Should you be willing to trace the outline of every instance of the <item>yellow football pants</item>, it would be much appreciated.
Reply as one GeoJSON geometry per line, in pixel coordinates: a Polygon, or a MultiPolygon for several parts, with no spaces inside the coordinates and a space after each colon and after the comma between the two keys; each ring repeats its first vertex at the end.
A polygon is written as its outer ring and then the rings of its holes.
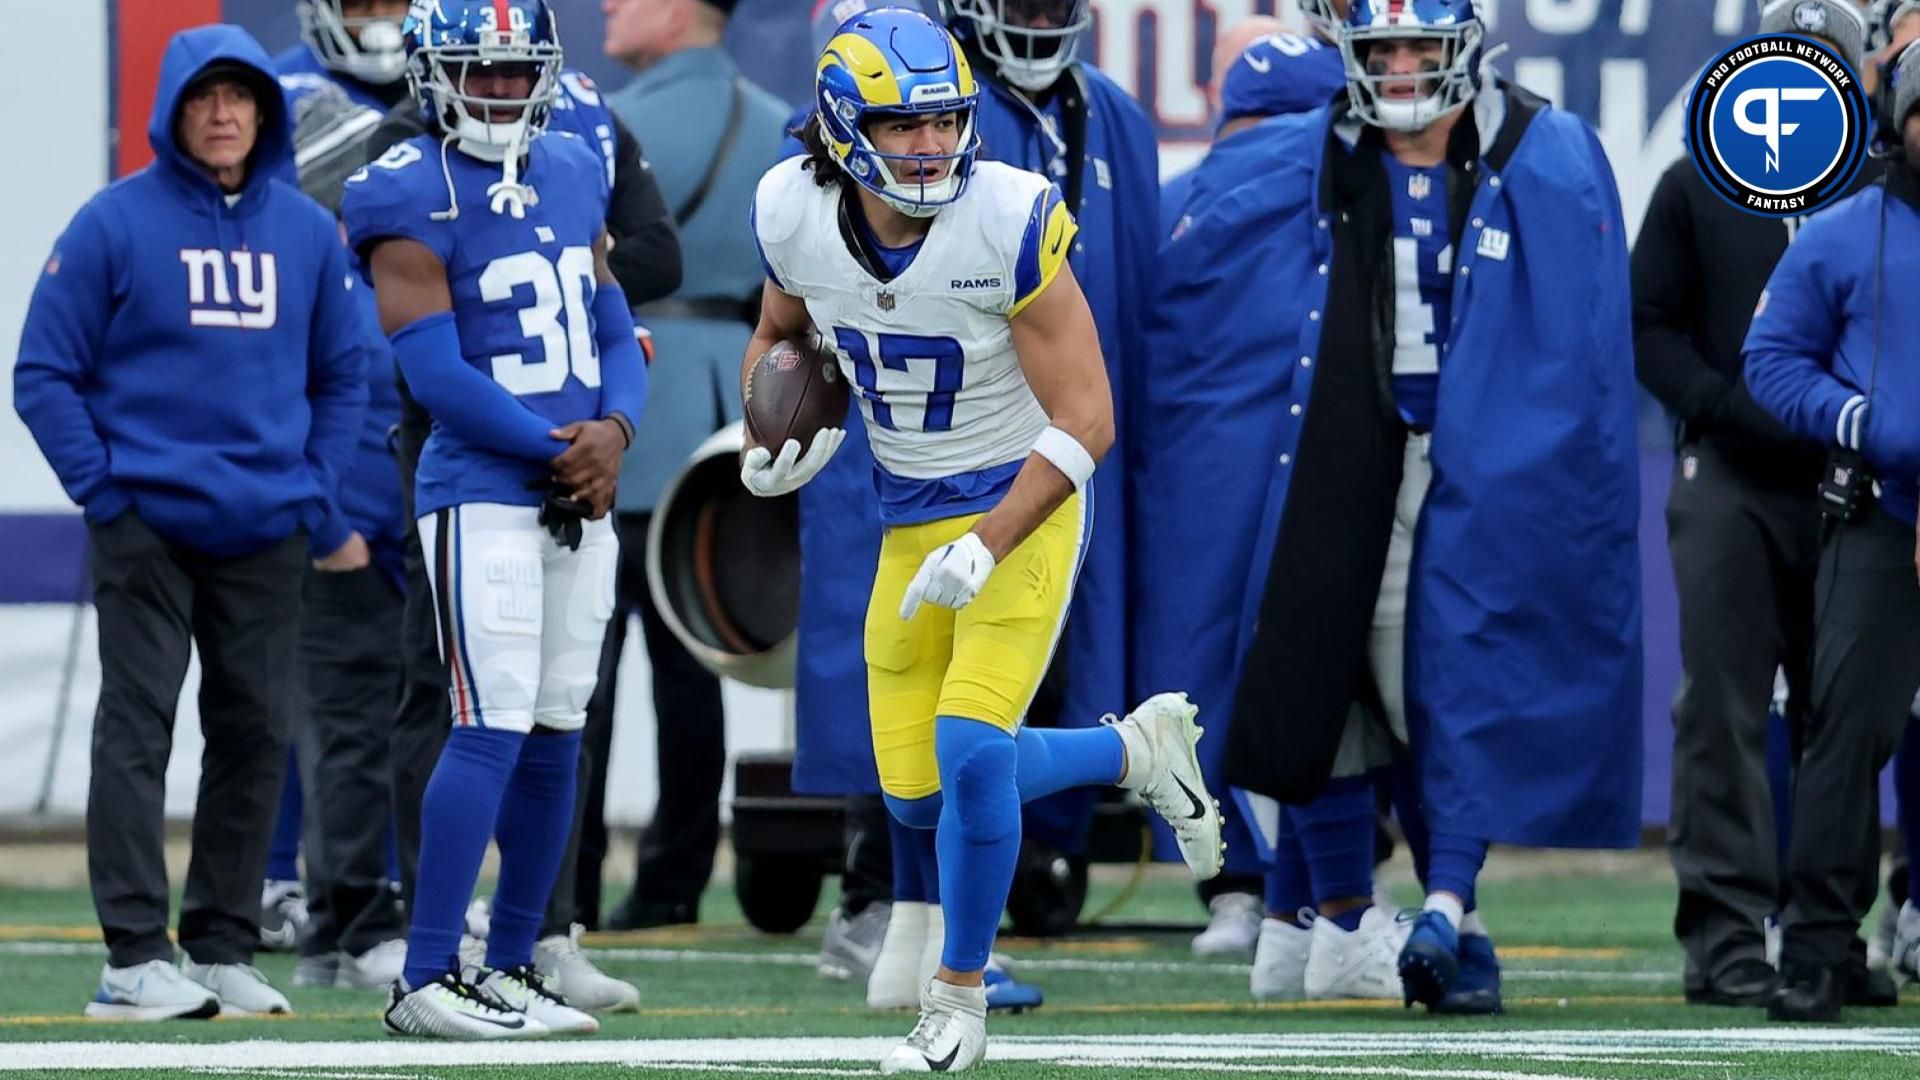
{"type": "Polygon", "coordinates": [[[969,515],[886,530],[865,625],[865,645],[872,735],[881,786],[887,794],[904,799],[922,798],[940,789],[934,746],[935,717],[944,715],[985,721],[1012,733],[1021,721],[1050,662],[1071,597],[1090,522],[1084,496],[1075,493],[993,570],[980,594],[959,611],[924,603],[912,620],[901,620],[899,611],[904,594],[929,553],[967,533],[982,515],[969,515]]]}

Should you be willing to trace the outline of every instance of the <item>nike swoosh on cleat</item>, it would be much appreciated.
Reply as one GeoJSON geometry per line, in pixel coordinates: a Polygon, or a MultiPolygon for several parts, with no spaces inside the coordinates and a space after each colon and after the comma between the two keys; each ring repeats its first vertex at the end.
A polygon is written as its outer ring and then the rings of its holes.
{"type": "Polygon", "coordinates": [[[1190,819],[1202,819],[1206,813],[1206,808],[1204,803],[1177,775],[1172,778],[1180,789],[1190,800],[1193,812],[1186,816],[1190,819]]]}
{"type": "Polygon", "coordinates": [[[949,1071],[957,1056],[961,1044],[957,1041],[944,1058],[937,1060],[930,1057],[923,1057],[929,1067],[930,1071],[937,1072],[949,1071]]]}

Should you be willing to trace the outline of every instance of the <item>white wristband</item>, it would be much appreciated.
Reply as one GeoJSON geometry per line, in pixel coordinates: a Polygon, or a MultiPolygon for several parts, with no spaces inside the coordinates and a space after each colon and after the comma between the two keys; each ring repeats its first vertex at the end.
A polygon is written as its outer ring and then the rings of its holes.
{"type": "Polygon", "coordinates": [[[1039,434],[1031,451],[1044,457],[1064,474],[1077,490],[1083,488],[1095,471],[1095,462],[1083,445],[1073,436],[1057,427],[1049,426],[1039,434]]]}

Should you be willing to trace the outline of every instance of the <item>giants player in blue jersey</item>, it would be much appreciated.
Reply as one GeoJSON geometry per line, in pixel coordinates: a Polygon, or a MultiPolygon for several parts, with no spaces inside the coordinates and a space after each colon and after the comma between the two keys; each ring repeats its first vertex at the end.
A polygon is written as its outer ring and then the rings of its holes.
{"type": "Polygon", "coordinates": [[[291,105],[310,94],[336,87],[356,105],[383,113],[407,97],[406,56],[402,48],[401,21],[408,11],[408,0],[300,0],[296,8],[303,41],[274,57],[277,73],[291,105]]]}
{"type": "Polygon", "coordinates": [[[617,541],[608,520],[620,458],[644,401],[644,368],[626,299],[606,264],[607,167],[597,149],[566,133],[543,133],[559,87],[562,58],[547,0],[442,0],[404,25],[410,79],[422,107],[444,133],[401,142],[348,182],[344,207],[351,243],[364,260],[408,385],[434,418],[417,473],[415,503],[450,680],[454,727],[428,785],[421,812],[422,843],[405,972],[391,992],[383,1023],[391,1033],[454,1038],[495,1038],[594,1032],[598,1023],[546,987],[531,965],[534,939],[571,827],[580,732],[613,599],[617,541]],[[466,905],[490,838],[502,854],[484,966],[461,968],[458,952],[466,905]]]}

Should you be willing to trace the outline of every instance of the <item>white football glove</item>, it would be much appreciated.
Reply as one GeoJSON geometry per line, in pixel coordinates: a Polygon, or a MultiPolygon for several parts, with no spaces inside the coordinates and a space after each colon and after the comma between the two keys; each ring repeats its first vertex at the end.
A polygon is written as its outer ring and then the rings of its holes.
{"type": "Polygon", "coordinates": [[[976,597],[996,565],[995,558],[976,534],[969,531],[955,541],[942,546],[929,554],[905,592],[900,611],[903,621],[913,618],[923,601],[954,609],[962,608],[976,597]]]}
{"type": "Polygon", "coordinates": [[[776,459],[766,447],[753,447],[742,456],[741,482],[754,496],[775,497],[791,493],[807,483],[826,466],[845,437],[845,429],[825,428],[817,433],[803,456],[799,441],[787,439],[776,459]]]}

